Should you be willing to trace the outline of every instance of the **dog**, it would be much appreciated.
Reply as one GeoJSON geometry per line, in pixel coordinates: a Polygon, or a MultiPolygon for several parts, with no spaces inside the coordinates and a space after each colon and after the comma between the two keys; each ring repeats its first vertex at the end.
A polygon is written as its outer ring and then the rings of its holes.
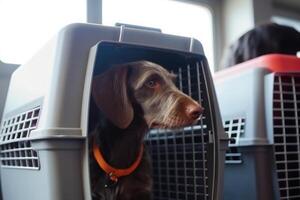
{"type": "Polygon", "coordinates": [[[291,27],[274,23],[268,23],[266,24],[262,24],[257,26],[244,34],[236,41],[230,46],[226,54],[223,59],[222,64],[222,68],[227,68],[254,58],[267,54],[276,53],[283,54],[292,55],[296,56],[297,52],[300,51],[300,33],[295,29],[291,27]]]}
{"type": "Polygon", "coordinates": [[[179,128],[197,123],[203,111],[203,107],[197,102],[177,89],[174,83],[176,76],[157,64],[147,61],[136,61],[112,67],[101,74],[94,77],[92,83],[92,100],[94,104],[91,109],[95,108],[101,110],[93,123],[95,124],[90,134],[90,172],[92,196],[93,200],[148,200],[152,199],[151,189],[152,185],[150,157],[144,148],[143,141],[146,133],[152,128],[179,128]]]}

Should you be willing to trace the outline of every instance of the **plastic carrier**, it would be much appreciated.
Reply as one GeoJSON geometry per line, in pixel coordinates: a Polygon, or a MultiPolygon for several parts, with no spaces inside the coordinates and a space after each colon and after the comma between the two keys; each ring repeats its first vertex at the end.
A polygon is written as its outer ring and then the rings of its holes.
{"type": "MultiPolygon", "coordinates": [[[[0,61],[0,123],[1,121],[1,120],[5,104],[5,102],[9,85],[12,73],[18,67],[17,65],[9,64],[4,63],[0,61]]],[[[1,197],[2,192],[0,187],[0,200],[2,200],[2,195],[1,197]]],[[[0,185],[1,183],[1,178],[0,180],[0,185]]],[[[1,172],[0,170],[0,174],[1,176],[1,172]]]]}
{"type": "Polygon", "coordinates": [[[204,114],[198,125],[184,128],[180,133],[151,130],[145,141],[153,158],[154,182],[153,194],[155,200],[170,199],[204,199],[221,199],[222,194],[223,172],[225,153],[228,142],[224,133],[209,68],[200,43],[194,39],[164,34],[156,31],[124,27],[112,27],[88,24],[71,24],[63,29],[26,64],[18,68],[13,74],[9,89],[1,127],[1,169],[2,189],[4,200],[91,200],[88,149],[88,132],[90,92],[92,77],[108,69],[111,65],[140,60],[146,60],[157,63],[178,74],[178,86],[185,92],[202,103],[205,110],[204,114]]]}
{"type": "Polygon", "coordinates": [[[224,179],[224,200],[263,200],[286,199],[293,200],[300,199],[300,119],[300,59],[295,56],[291,56],[275,54],[269,54],[243,63],[227,69],[215,74],[214,79],[222,117],[225,129],[231,139],[229,145],[229,149],[226,153],[226,161],[224,179]]]}

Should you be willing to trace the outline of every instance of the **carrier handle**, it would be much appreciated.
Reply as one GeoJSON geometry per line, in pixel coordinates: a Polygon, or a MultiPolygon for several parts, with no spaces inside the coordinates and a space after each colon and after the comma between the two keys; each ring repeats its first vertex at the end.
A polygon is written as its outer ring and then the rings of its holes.
{"type": "Polygon", "coordinates": [[[116,23],[115,25],[120,27],[120,31],[119,40],[117,41],[121,42],[123,41],[123,37],[125,28],[139,29],[142,30],[152,31],[161,33],[162,32],[161,29],[157,28],[149,27],[134,25],[122,23],[116,23]]]}

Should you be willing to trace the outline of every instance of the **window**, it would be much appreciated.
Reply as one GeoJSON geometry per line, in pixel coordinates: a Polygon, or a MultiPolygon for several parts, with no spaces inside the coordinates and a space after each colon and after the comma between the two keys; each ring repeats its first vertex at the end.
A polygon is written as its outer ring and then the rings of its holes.
{"type": "MultiPolygon", "coordinates": [[[[22,64],[32,57],[39,48],[58,32],[58,30],[70,23],[82,22],[86,22],[86,0],[62,0],[47,0],[43,1],[37,0],[28,0],[24,1],[16,0],[0,0],[0,25],[1,29],[0,40],[0,60],[4,62],[22,64]]],[[[204,50],[211,68],[214,66],[213,51],[213,39],[212,14],[208,8],[196,3],[189,3],[173,0],[128,0],[124,1],[114,0],[103,0],[103,24],[110,25],[115,25],[116,22],[159,28],[165,33],[197,38],[203,44],[204,50]]]]}
{"type": "Polygon", "coordinates": [[[193,37],[199,40],[202,44],[211,69],[213,69],[214,64],[213,55],[213,36],[212,15],[209,9],[199,4],[170,0],[128,0],[124,1],[114,0],[103,0],[103,12],[102,16],[103,24],[108,25],[115,25],[116,22],[156,28],[161,29],[163,33],[171,34],[189,37],[193,37]]]}
{"type": "Polygon", "coordinates": [[[300,21],[293,19],[283,17],[279,16],[273,16],[271,19],[273,22],[284,25],[293,27],[294,28],[299,31],[300,31],[300,21]]]}
{"type": "Polygon", "coordinates": [[[32,56],[34,55],[36,51],[52,37],[61,28],[68,24],[78,22],[86,22],[86,0],[42,0],[44,1],[38,0],[0,0],[0,25],[1,29],[0,40],[0,60],[4,62],[22,64],[32,56]]]}

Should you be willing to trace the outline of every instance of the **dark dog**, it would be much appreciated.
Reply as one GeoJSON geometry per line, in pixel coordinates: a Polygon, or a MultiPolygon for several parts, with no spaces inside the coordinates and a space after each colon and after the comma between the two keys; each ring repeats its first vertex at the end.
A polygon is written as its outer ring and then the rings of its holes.
{"type": "Polygon", "coordinates": [[[223,60],[223,69],[238,64],[265,54],[275,53],[292,55],[296,55],[299,50],[300,52],[300,33],[295,29],[291,27],[277,24],[273,23],[266,24],[260,25],[249,31],[243,35],[235,42],[231,45],[226,55],[223,60]]]}
{"type": "Polygon", "coordinates": [[[138,200],[150,200],[152,184],[150,159],[146,151],[143,151],[143,139],[149,128],[176,128],[194,124],[198,121],[203,109],[198,103],[177,89],[173,82],[175,76],[167,71],[162,67],[156,64],[146,61],[138,61],[113,67],[102,74],[94,77],[92,85],[92,94],[94,102],[101,112],[94,130],[91,134],[90,153],[90,170],[93,200],[97,199],[138,200]],[[118,172],[129,170],[129,174],[118,175],[118,172]],[[96,154],[99,154],[101,158],[98,159],[96,154]]]}

